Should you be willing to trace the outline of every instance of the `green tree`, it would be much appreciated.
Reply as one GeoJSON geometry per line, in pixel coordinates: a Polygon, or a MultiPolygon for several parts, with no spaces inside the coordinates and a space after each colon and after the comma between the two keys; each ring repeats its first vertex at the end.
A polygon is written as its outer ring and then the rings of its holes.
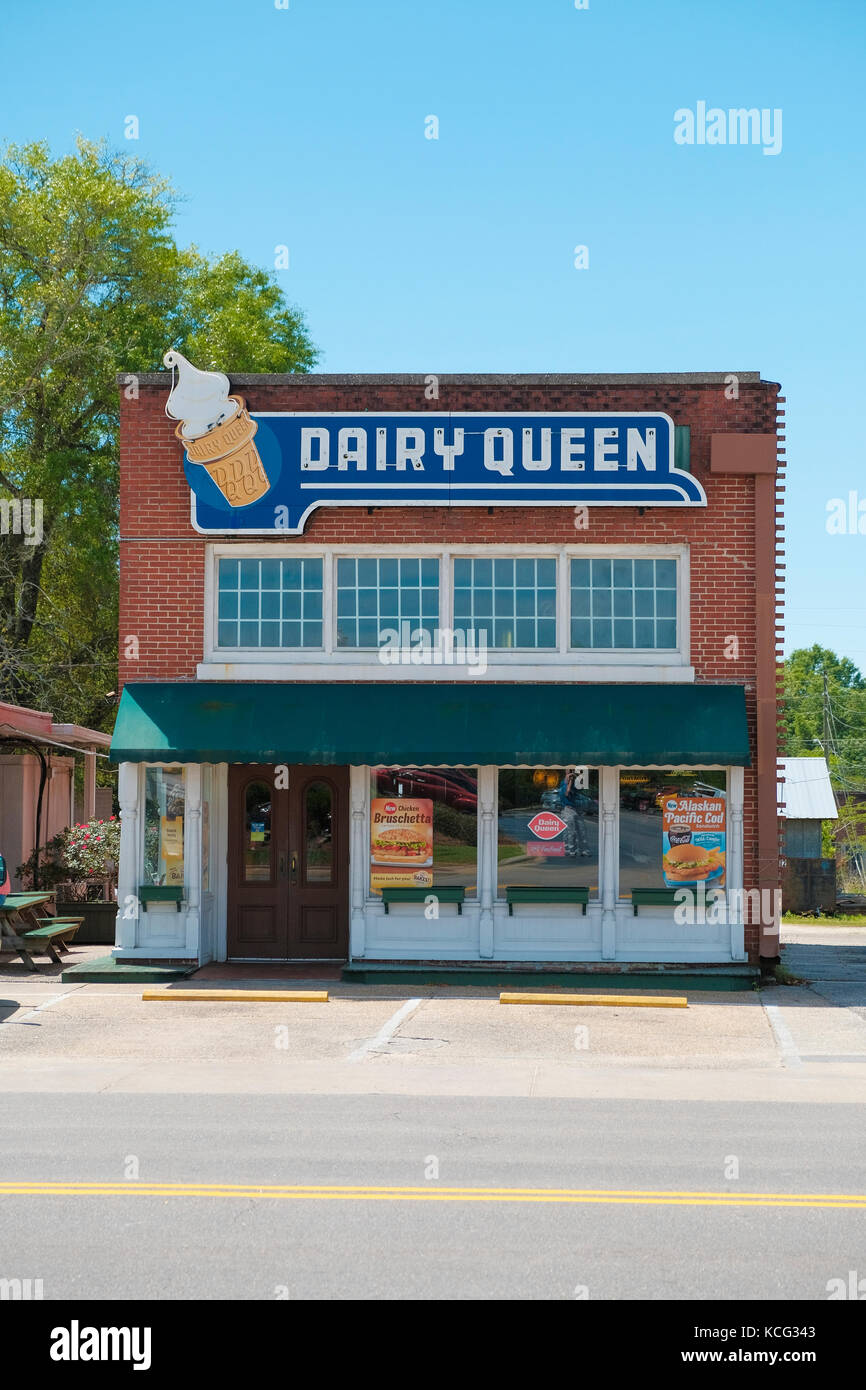
{"type": "Polygon", "coordinates": [[[811,648],[795,650],[785,662],[783,700],[786,728],[784,752],[789,756],[827,755],[834,787],[839,789],[866,788],[866,682],[858,668],[851,660],[815,644],[811,648]],[[824,674],[827,678],[827,718],[832,749],[826,748],[824,674]]]}
{"type": "Polygon", "coordinates": [[[178,248],[171,230],[176,197],[168,182],[139,161],[80,138],[74,152],[53,160],[45,143],[8,147],[0,159],[0,698],[50,709],[63,719],[105,727],[113,712],[106,694],[116,681],[118,373],[158,370],[166,347],[176,346],[199,365],[231,370],[306,371],[318,360],[301,311],[288,305],[274,278],[233,252],[209,259],[195,247],[178,248]]]}

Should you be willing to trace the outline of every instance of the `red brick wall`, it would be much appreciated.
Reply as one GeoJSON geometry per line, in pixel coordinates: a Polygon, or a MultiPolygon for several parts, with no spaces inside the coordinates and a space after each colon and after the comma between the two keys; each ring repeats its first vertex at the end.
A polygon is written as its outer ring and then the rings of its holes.
{"type": "MultiPolygon", "coordinates": [[[[323,508],[309,518],[304,535],[290,539],[318,546],[330,543],[505,542],[554,543],[687,543],[690,547],[692,660],[698,681],[727,681],[746,685],[750,730],[754,735],[755,627],[754,481],[750,476],[710,475],[710,435],[724,432],[775,433],[778,387],[740,382],[738,400],[726,399],[723,385],[578,386],[441,384],[439,400],[426,401],[421,377],[417,385],[309,382],[239,388],[250,410],[528,410],[663,411],[691,429],[691,468],[706,489],[708,509],[618,508],[590,507],[588,530],[574,530],[574,507],[552,508],[400,508],[323,508]],[[725,641],[732,634],[739,638],[739,659],[725,658],[725,641]]],[[[182,468],[182,449],[164,412],[169,375],[164,386],[141,386],[137,401],[121,397],[121,481],[120,680],[193,680],[203,652],[205,538],[190,525],[190,494],[182,468]],[[129,637],[138,638],[138,660],[125,659],[129,637]]],[[[753,769],[746,770],[744,883],[755,885],[757,783],[753,769]]],[[[756,954],[758,928],[747,929],[747,948],[756,954]]]]}

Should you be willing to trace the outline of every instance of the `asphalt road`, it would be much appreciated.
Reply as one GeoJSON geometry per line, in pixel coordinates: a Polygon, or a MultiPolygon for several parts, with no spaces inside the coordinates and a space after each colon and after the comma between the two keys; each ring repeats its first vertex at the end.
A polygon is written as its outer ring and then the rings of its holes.
{"type": "Polygon", "coordinates": [[[780,1194],[862,1194],[866,1189],[866,1131],[860,1106],[619,1100],[353,1095],[41,1094],[5,1094],[0,1122],[0,1176],[28,1183],[29,1195],[0,1195],[0,1278],[42,1278],[45,1299],[268,1299],[272,1298],[399,1299],[826,1299],[828,1281],[866,1273],[865,1207],[785,1206],[780,1194]],[[354,1187],[328,1196],[173,1195],[152,1184],[191,1183],[354,1187]],[[536,1195],[551,1188],[623,1193],[619,1202],[582,1198],[551,1204],[536,1195]],[[45,1195],[41,1183],[107,1184],[119,1193],[45,1195]],[[714,1205],[712,1196],[674,1205],[663,1193],[715,1193],[749,1205],[714,1205]],[[445,1196],[448,1188],[496,1189],[482,1200],[445,1196]],[[370,1195],[381,1186],[422,1189],[409,1199],[370,1195]]]}

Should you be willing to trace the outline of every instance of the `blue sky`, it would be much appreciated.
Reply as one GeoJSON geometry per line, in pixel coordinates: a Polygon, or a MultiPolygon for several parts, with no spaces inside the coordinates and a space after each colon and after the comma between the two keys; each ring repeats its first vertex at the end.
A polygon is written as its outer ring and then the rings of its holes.
{"type": "Polygon", "coordinates": [[[866,508],[866,448],[859,419],[864,399],[864,165],[866,5],[860,0],[729,0],[722,6],[688,0],[590,0],[587,10],[565,0],[293,0],[181,0],[159,7],[106,0],[49,1],[7,9],[3,23],[7,63],[0,100],[0,142],[45,138],[60,153],[79,132],[131,149],[168,175],[183,195],[176,234],[212,253],[236,247],[251,259],[272,268],[276,246],[288,245],[291,265],[278,275],[290,300],[305,308],[324,371],[633,371],[754,369],[782,384],[788,403],[788,648],[821,641],[866,667],[866,535],[828,535],[827,501],[855,492],[866,508]],[[782,150],[766,156],[759,146],[675,144],[673,112],[698,104],[782,110],[782,150]],[[574,269],[574,246],[589,247],[589,269],[574,269]],[[128,115],[139,117],[139,140],[123,138],[128,115]],[[439,140],[425,139],[425,118],[438,117],[439,140]]]}

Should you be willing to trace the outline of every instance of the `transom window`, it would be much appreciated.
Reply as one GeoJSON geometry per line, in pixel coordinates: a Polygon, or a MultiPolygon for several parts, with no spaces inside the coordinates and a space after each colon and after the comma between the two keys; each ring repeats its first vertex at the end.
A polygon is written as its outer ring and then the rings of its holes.
{"type": "Polygon", "coordinates": [[[689,669],[689,612],[680,605],[688,584],[688,552],[686,546],[519,545],[510,553],[502,546],[420,545],[415,554],[384,544],[378,553],[357,554],[348,545],[326,550],[290,543],[214,547],[213,600],[208,614],[205,664],[199,672],[206,679],[208,662],[291,667],[304,680],[323,662],[324,677],[338,677],[338,667],[353,666],[371,680],[395,665],[431,666],[431,678],[447,678],[449,665],[479,665],[478,676],[487,676],[489,667],[515,670],[517,679],[527,678],[528,669],[548,669],[552,679],[594,679],[594,670],[662,665],[689,669]]]}
{"type": "Polygon", "coordinates": [[[323,563],[320,557],[286,559],[220,559],[218,570],[218,646],[228,648],[321,648],[323,644],[323,563]]]}
{"type": "Polygon", "coordinates": [[[439,627],[439,561],[436,557],[364,558],[341,558],[337,560],[337,593],[336,646],[341,647],[377,649],[393,633],[408,646],[414,635],[423,629],[433,642],[439,627]]]}
{"type": "Polygon", "coordinates": [[[677,565],[674,559],[572,558],[571,563],[571,648],[658,649],[677,649],[677,565]]]}
{"type": "Polygon", "coordinates": [[[471,628],[478,638],[482,633],[488,646],[501,649],[518,648],[556,648],[556,561],[553,557],[516,559],[467,557],[454,559],[454,629],[471,628]]]}

